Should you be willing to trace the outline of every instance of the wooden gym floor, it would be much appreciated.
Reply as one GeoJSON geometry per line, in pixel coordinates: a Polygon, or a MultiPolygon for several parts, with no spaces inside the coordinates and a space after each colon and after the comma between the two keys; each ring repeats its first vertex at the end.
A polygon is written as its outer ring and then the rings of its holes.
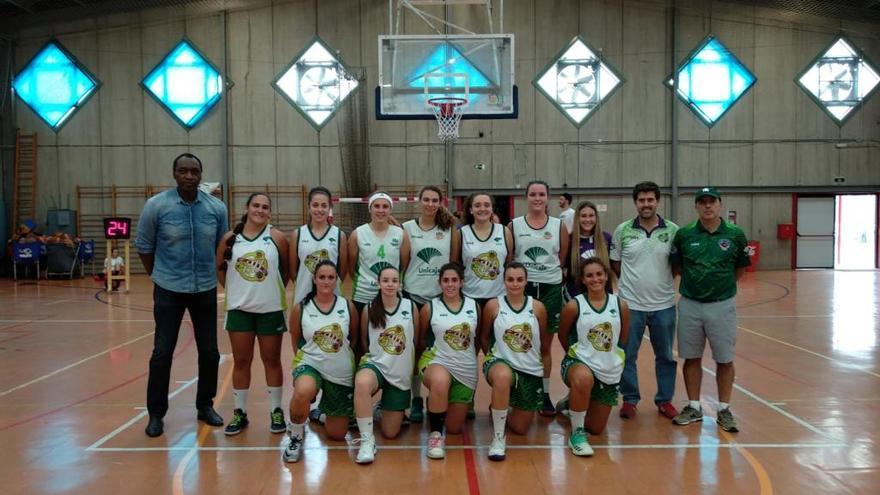
{"type": "MultiPolygon", "coordinates": [[[[178,345],[172,375],[172,398],[164,435],[154,440],[144,436],[147,365],[152,346],[151,285],[146,277],[136,277],[130,294],[100,292],[91,280],[0,282],[0,437],[5,459],[0,465],[3,493],[127,493],[352,493],[612,493],[655,494],[672,493],[745,494],[880,493],[880,435],[876,426],[880,406],[880,351],[878,347],[880,280],[877,271],[752,272],[740,283],[736,389],[731,404],[742,431],[737,434],[722,433],[712,420],[716,406],[713,367],[707,354],[703,388],[706,422],[678,428],[656,414],[651,398],[655,390],[651,348],[645,341],[639,359],[642,400],[637,418],[624,423],[613,411],[606,434],[590,438],[597,451],[593,458],[574,458],[566,448],[567,419],[538,419],[526,437],[509,436],[507,462],[491,463],[485,456],[492,429],[487,411],[489,392],[484,380],[478,389],[477,416],[462,436],[449,436],[447,459],[435,462],[424,457],[425,425],[406,427],[397,441],[379,440],[380,450],[373,466],[357,466],[353,461],[354,447],[324,440],[320,429],[309,428],[303,461],[289,466],[279,460],[283,436],[268,433],[268,407],[260,361],[255,359],[250,399],[251,427],[238,437],[226,438],[221,429],[199,426],[194,415],[196,349],[186,321],[178,345]]],[[[216,408],[228,421],[232,412],[230,355],[223,355],[216,408]]],[[[565,392],[556,368],[551,392],[555,401],[565,392]]],[[[685,396],[679,371],[675,403],[680,408],[685,396]]],[[[221,329],[220,353],[230,353],[228,340],[221,329]]],[[[288,367],[292,357],[286,340],[283,361],[288,367]]],[[[557,342],[554,349],[554,368],[562,354],[557,342]]],[[[286,377],[285,404],[290,395],[290,376],[286,377]]]]}

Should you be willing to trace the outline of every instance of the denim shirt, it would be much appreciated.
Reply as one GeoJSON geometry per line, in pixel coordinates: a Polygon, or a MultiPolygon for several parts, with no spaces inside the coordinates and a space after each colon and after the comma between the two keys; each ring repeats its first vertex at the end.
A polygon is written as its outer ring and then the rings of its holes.
{"type": "Polygon", "coordinates": [[[155,284],[166,290],[183,293],[197,293],[215,288],[217,284],[215,261],[217,244],[228,229],[227,208],[221,201],[200,190],[194,203],[186,203],[175,188],[162,192],[147,200],[138,222],[135,245],[139,254],[154,254],[154,266],[151,278],[155,284]]]}

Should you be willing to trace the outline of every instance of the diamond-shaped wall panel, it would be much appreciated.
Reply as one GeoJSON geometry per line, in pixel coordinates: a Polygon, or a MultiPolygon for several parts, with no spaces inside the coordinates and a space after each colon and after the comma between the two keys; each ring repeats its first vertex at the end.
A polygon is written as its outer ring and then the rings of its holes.
{"type": "Polygon", "coordinates": [[[584,39],[579,36],[573,39],[533,81],[534,86],[549,99],[574,125],[579,127],[623,84],[623,78],[615,69],[599,58],[596,51],[589,46],[584,39]]]}
{"type": "Polygon", "coordinates": [[[273,86],[316,130],[320,130],[340,108],[342,104],[359,85],[358,81],[335,54],[333,50],[318,38],[314,38],[273,81],[273,86]]]}
{"type": "Polygon", "coordinates": [[[877,90],[880,80],[876,67],[867,61],[864,54],[843,36],[837,38],[816,57],[796,78],[797,83],[838,125],[842,125],[851,117],[867,98],[877,90]]]}
{"type": "Polygon", "coordinates": [[[51,128],[57,132],[70,118],[99,88],[100,82],[69,52],[57,40],[52,40],[43,47],[27,64],[14,79],[13,86],[16,96],[39,116],[51,128]]]}
{"type": "Polygon", "coordinates": [[[144,78],[141,84],[148,93],[183,126],[188,130],[196,126],[219,101],[223,90],[223,80],[218,69],[187,40],[182,40],[144,78]]]}
{"type": "MultiPolygon", "coordinates": [[[[708,36],[678,68],[678,85],[675,91],[679,98],[709,127],[715,125],[721,118],[756,82],[756,77],[733,54],[729,49],[713,36],[708,36]]],[[[675,82],[671,75],[666,81],[671,88],[675,82]]]]}

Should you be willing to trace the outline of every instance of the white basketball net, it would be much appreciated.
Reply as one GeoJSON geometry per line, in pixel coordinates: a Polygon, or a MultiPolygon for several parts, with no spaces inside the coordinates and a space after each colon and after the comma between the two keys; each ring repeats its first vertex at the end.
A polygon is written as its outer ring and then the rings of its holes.
{"type": "Polygon", "coordinates": [[[442,142],[453,141],[459,137],[459,126],[467,101],[466,99],[458,98],[437,98],[430,101],[430,105],[438,122],[438,137],[442,142]]]}

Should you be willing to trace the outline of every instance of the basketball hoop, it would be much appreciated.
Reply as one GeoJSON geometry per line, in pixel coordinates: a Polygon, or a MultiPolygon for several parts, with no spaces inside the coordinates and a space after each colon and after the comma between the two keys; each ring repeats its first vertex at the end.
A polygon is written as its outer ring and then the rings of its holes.
{"type": "Polygon", "coordinates": [[[459,136],[459,126],[463,113],[464,109],[469,99],[456,97],[438,97],[427,100],[427,104],[430,105],[438,122],[438,137],[443,142],[456,140],[459,136]]]}

